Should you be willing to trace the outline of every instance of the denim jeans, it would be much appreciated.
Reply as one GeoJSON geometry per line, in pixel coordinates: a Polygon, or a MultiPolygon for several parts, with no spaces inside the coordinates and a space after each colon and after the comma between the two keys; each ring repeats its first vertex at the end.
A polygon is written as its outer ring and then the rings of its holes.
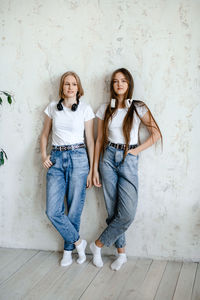
{"type": "Polygon", "coordinates": [[[79,148],[79,149],[63,151],[52,150],[50,159],[54,165],[50,167],[47,173],[47,189],[46,193],[47,197],[47,202],[46,213],[48,217],[63,238],[64,240],[64,250],[72,251],[75,247],[74,244],[79,238],[79,232],[81,215],[85,199],[86,193],[87,176],[89,171],[88,157],[85,148],[79,148]],[[64,198],[66,194],[67,208],[67,216],[65,213],[64,198]]]}
{"type": "Polygon", "coordinates": [[[102,180],[103,192],[108,215],[106,221],[108,225],[107,227],[100,236],[99,239],[104,245],[109,246],[115,243],[116,248],[122,248],[126,245],[125,232],[133,221],[135,216],[138,200],[138,157],[128,153],[123,162],[123,157],[124,151],[108,145],[103,156],[101,156],[99,168],[102,180]]]}

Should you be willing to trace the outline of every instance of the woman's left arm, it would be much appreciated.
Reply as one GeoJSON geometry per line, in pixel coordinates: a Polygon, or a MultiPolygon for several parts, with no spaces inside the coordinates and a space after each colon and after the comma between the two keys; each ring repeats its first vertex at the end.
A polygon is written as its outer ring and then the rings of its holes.
{"type": "Polygon", "coordinates": [[[161,137],[160,133],[156,124],[152,118],[151,117],[149,113],[150,112],[146,112],[144,116],[142,118],[142,122],[143,120],[145,124],[149,124],[149,126],[147,126],[148,132],[149,130],[150,135],[145,142],[138,146],[137,148],[129,150],[128,153],[130,153],[134,155],[137,155],[142,151],[148,148],[158,141],[161,137]]]}
{"type": "Polygon", "coordinates": [[[87,179],[87,188],[90,188],[92,185],[92,173],[93,167],[94,149],[94,119],[92,119],[90,120],[85,122],[85,131],[86,141],[88,153],[89,158],[90,170],[87,179]]]}

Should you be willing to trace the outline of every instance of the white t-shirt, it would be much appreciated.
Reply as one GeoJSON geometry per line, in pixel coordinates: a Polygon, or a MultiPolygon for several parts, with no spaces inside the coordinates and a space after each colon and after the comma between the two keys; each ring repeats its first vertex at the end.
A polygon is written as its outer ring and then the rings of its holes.
{"type": "Polygon", "coordinates": [[[95,116],[91,107],[91,106],[85,103],[81,100],[76,111],[72,111],[71,109],[66,107],[63,104],[63,110],[61,111],[58,110],[57,107],[58,102],[52,101],[46,108],[44,112],[52,119],[52,145],[58,146],[65,145],[70,145],[78,143],[84,143],[84,122],[93,119],[95,116]]]}
{"type": "MultiPolygon", "coordinates": [[[[120,108],[122,109],[117,109],[114,115],[110,121],[109,120],[108,129],[108,140],[111,142],[119,144],[125,144],[125,141],[123,133],[123,121],[126,114],[128,110],[127,108],[120,108]]],[[[130,144],[133,145],[138,143],[138,133],[140,122],[141,122],[139,118],[135,112],[134,113],[133,120],[133,124],[132,128],[130,132],[130,144]]],[[[106,104],[102,104],[98,110],[96,114],[97,117],[102,120],[104,119],[105,110],[106,110],[108,103],[106,104]]],[[[138,113],[140,117],[143,117],[148,110],[145,106],[141,106],[137,105],[136,108],[138,113]]]]}

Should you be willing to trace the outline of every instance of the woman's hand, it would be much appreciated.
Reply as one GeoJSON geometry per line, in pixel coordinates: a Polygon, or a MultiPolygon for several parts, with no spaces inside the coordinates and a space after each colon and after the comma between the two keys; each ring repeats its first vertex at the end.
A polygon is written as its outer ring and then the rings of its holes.
{"type": "Polygon", "coordinates": [[[50,155],[49,155],[43,158],[43,164],[44,168],[49,169],[53,164],[50,159],[50,155]]]}
{"type": "Polygon", "coordinates": [[[102,185],[100,182],[99,176],[99,172],[97,171],[93,171],[93,182],[96,187],[101,187],[102,185]]]}
{"type": "Polygon", "coordinates": [[[132,155],[137,156],[139,153],[137,149],[138,148],[136,148],[128,150],[127,154],[130,153],[132,155]]]}
{"type": "Polygon", "coordinates": [[[90,188],[91,188],[93,183],[92,182],[92,172],[89,172],[88,176],[87,177],[87,186],[85,187],[90,188]]]}

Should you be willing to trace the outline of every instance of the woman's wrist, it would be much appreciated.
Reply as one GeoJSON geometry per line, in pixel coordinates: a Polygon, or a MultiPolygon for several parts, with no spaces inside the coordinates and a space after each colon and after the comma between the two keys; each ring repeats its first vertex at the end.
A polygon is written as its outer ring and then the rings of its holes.
{"type": "Polygon", "coordinates": [[[95,167],[94,165],[93,172],[93,173],[97,173],[98,171],[98,167],[95,167]]]}
{"type": "Polygon", "coordinates": [[[142,151],[141,146],[138,146],[134,149],[137,154],[137,155],[142,151]]]}
{"type": "Polygon", "coordinates": [[[97,163],[98,162],[94,162],[93,169],[93,171],[98,171],[99,166],[99,162],[97,163]]]}
{"type": "Polygon", "coordinates": [[[139,152],[137,148],[132,150],[134,151],[136,155],[138,155],[140,151],[139,152]]]}
{"type": "Polygon", "coordinates": [[[42,156],[42,160],[45,161],[47,157],[47,154],[43,153],[42,156]]]}

